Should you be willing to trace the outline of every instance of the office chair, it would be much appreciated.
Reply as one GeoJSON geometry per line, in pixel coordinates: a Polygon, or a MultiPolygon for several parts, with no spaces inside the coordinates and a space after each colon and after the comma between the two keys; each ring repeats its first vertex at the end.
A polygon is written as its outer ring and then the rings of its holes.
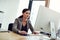
{"type": "Polygon", "coordinates": [[[13,23],[10,23],[8,26],[8,30],[11,31],[12,31],[13,23]]]}
{"type": "Polygon", "coordinates": [[[0,22],[0,27],[1,29],[1,25],[2,25],[0,22]]]}

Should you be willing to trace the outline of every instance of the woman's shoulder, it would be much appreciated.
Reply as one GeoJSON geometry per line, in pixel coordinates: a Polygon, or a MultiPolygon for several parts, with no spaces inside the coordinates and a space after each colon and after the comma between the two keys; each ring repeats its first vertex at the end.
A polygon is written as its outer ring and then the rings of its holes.
{"type": "Polygon", "coordinates": [[[22,18],[18,18],[20,17],[16,18],[15,20],[20,21],[22,21],[22,18]]]}
{"type": "Polygon", "coordinates": [[[30,19],[28,19],[28,22],[31,23],[30,19]]]}

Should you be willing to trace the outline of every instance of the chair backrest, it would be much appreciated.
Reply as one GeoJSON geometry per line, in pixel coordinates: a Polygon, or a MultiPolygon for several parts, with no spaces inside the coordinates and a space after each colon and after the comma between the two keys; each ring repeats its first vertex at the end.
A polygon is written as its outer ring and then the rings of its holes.
{"type": "Polygon", "coordinates": [[[0,22],[0,27],[1,29],[1,25],[2,25],[0,22]]]}
{"type": "Polygon", "coordinates": [[[8,26],[8,30],[11,31],[12,31],[13,23],[10,23],[8,26]]]}

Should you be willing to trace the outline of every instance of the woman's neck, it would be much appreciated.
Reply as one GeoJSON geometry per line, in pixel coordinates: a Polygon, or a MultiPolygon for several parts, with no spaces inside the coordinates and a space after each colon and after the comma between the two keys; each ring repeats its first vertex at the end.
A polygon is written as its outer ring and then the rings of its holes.
{"type": "Polygon", "coordinates": [[[24,18],[24,16],[22,21],[25,22],[27,21],[27,18],[24,18]]]}

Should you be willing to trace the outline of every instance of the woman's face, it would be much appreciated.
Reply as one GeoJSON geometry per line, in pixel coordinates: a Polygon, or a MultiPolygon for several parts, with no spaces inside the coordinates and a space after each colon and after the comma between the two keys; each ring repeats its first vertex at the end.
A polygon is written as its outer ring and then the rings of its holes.
{"type": "Polygon", "coordinates": [[[25,12],[24,11],[23,16],[24,18],[28,19],[30,15],[30,10],[29,10],[25,12]]]}

